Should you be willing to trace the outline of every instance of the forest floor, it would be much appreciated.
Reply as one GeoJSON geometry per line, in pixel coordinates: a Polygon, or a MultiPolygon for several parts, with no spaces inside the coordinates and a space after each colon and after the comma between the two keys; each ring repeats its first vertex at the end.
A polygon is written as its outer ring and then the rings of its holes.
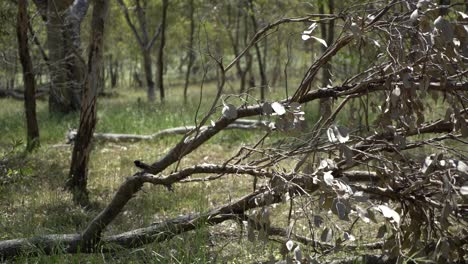
{"type": "MultiPolygon", "coordinates": [[[[93,148],[89,173],[89,189],[93,207],[87,210],[73,204],[70,195],[63,188],[68,175],[72,146],[66,143],[65,135],[69,129],[76,129],[78,125],[78,114],[55,116],[48,114],[46,101],[38,101],[38,118],[41,136],[41,148],[30,154],[24,154],[25,122],[22,102],[4,98],[0,103],[0,161],[7,165],[0,173],[0,240],[48,234],[73,233],[82,231],[86,225],[111,199],[115,191],[125,178],[138,171],[133,162],[138,159],[150,163],[160,159],[182,136],[169,136],[157,140],[132,143],[96,143],[93,148]]],[[[272,256],[280,259],[281,242],[249,242],[246,234],[238,223],[227,222],[215,227],[200,227],[195,231],[183,234],[163,243],[154,243],[136,250],[125,250],[115,254],[89,254],[44,256],[17,259],[21,263],[162,263],[204,263],[208,262],[251,263],[268,260],[272,256]]],[[[166,220],[180,215],[205,211],[248,193],[252,190],[252,178],[235,174],[218,181],[175,185],[174,192],[169,192],[166,188],[147,185],[127,206],[107,230],[107,234],[115,234],[166,220]]],[[[194,88],[187,105],[176,92],[169,90],[166,102],[146,103],[144,91],[118,91],[118,97],[100,98],[98,105],[98,121],[96,132],[140,134],[150,134],[166,128],[193,125],[199,102],[198,89],[194,88]]],[[[265,134],[261,131],[230,131],[223,132],[185,158],[179,166],[183,167],[206,162],[221,163],[235,153],[242,144],[255,142],[265,134]]],[[[374,241],[378,226],[357,224],[358,235],[366,241],[374,241]]],[[[199,120],[207,109],[215,86],[205,91],[199,112],[199,120]]],[[[275,210],[274,222],[284,227],[287,205],[278,205],[286,210],[275,210]]],[[[310,104],[307,119],[312,125],[317,116],[313,114],[317,106],[310,104]]],[[[302,251],[312,253],[312,247],[302,251]]],[[[309,231],[304,231],[304,236],[310,236],[309,231]]],[[[319,230],[312,235],[321,236],[319,230]]],[[[239,106],[241,100],[234,100],[239,106]]],[[[360,253],[356,251],[351,255],[360,253]]]]}

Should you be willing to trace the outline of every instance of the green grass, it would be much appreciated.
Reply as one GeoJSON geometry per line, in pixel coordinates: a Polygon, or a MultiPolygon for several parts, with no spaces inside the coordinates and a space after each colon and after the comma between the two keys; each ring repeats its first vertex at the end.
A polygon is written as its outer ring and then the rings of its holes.
{"type": "MultiPolygon", "coordinates": [[[[14,151],[6,156],[9,169],[8,176],[9,181],[5,183],[0,182],[0,240],[56,233],[75,233],[81,231],[86,225],[110,200],[115,191],[126,178],[137,171],[133,164],[136,159],[151,163],[163,156],[181,137],[172,136],[153,141],[133,143],[96,143],[93,148],[89,173],[89,187],[91,200],[96,206],[88,212],[74,205],[69,194],[63,189],[68,173],[72,146],[64,144],[66,131],[78,127],[78,114],[54,115],[48,113],[47,102],[39,101],[37,106],[41,138],[41,148],[28,155],[23,152],[25,144],[19,144],[14,151]]],[[[195,231],[177,236],[171,240],[113,254],[90,254],[43,256],[17,259],[17,263],[108,263],[194,263],[219,262],[242,263],[268,260],[271,255],[278,259],[280,245],[276,243],[249,242],[236,223],[227,222],[215,227],[202,226],[195,231]]],[[[233,174],[220,181],[190,184],[176,184],[173,192],[168,192],[164,187],[146,185],[126,206],[123,211],[106,230],[106,234],[115,234],[169,219],[184,214],[205,211],[249,192],[252,185],[252,178],[233,174]]],[[[166,102],[146,103],[146,95],[143,90],[131,91],[118,90],[119,97],[99,98],[97,132],[118,133],[150,134],[166,128],[193,124],[199,101],[199,86],[192,86],[188,104],[183,104],[180,88],[168,88],[166,102]]],[[[230,131],[222,132],[181,161],[181,167],[207,162],[219,164],[236,152],[243,143],[255,142],[263,136],[264,132],[230,131]]],[[[0,160],[15,142],[24,141],[26,132],[22,102],[13,100],[1,100],[0,117],[0,160]]],[[[359,223],[355,227],[355,237],[361,236],[364,241],[373,241],[377,227],[359,223]]],[[[273,210],[273,221],[275,225],[285,227],[287,223],[288,204],[281,204],[273,210]]],[[[214,84],[207,84],[200,107],[198,121],[206,112],[215,93],[214,84]]],[[[310,128],[319,118],[317,101],[304,106],[306,121],[310,128]]],[[[349,127],[356,127],[350,117],[352,113],[346,107],[336,122],[349,127]]],[[[291,134],[278,132],[268,139],[265,144],[275,144],[291,134]]],[[[295,231],[311,234],[303,228],[309,226],[304,218],[298,217],[295,231]]],[[[270,102],[282,98],[283,91],[275,90],[269,94],[270,102]]],[[[242,101],[235,98],[229,98],[230,103],[241,105],[242,101]]],[[[318,201],[318,197],[312,197],[311,211],[318,201]]],[[[221,108],[210,118],[215,120],[220,116],[221,108]]],[[[318,238],[322,229],[314,229],[313,234],[318,238]]],[[[310,248],[302,247],[304,252],[312,252],[310,248]]],[[[339,221],[332,216],[331,222],[339,221]]]]}
{"type": "MultiPolygon", "coordinates": [[[[4,156],[15,142],[21,142],[12,153],[6,155],[8,165],[11,171],[8,182],[0,185],[0,240],[56,233],[75,233],[81,231],[86,225],[110,200],[114,192],[125,179],[137,171],[133,164],[134,159],[152,162],[164,155],[181,137],[171,136],[156,141],[133,143],[96,143],[93,148],[89,172],[89,187],[91,200],[97,206],[88,212],[74,205],[69,194],[62,189],[67,178],[72,147],[64,144],[67,130],[77,128],[79,115],[77,113],[65,115],[53,115],[48,112],[46,101],[39,101],[37,108],[38,120],[40,127],[41,147],[29,155],[24,152],[25,125],[22,101],[8,100],[1,100],[0,119],[0,152],[4,156]]],[[[146,185],[129,203],[124,210],[107,229],[107,234],[114,234],[145,226],[155,222],[159,222],[187,213],[202,212],[248,192],[251,185],[251,179],[243,176],[229,177],[221,183],[214,182],[176,185],[173,193],[162,187],[146,185]]],[[[169,91],[165,102],[148,103],[145,99],[146,94],[142,91],[118,91],[120,96],[108,98],[99,98],[97,132],[148,134],[167,128],[194,124],[194,116],[198,108],[199,92],[197,87],[192,87],[188,104],[184,104],[176,89],[169,91]]],[[[192,262],[205,263],[213,259],[213,249],[209,245],[211,228],[201,227],[196,231],[181,235],[167,242],[148,245],[138,250],[125,251],[114,255],[77,255],[41,256],[31,259],[26,257],[18,259],[18,263],[27,263],[31,261],[41,263],[80,263],[84,261],[91,263],[113,262],[120,263],[138,263],[142,261],[170,263],[183,263],[192,262]]],[[[225,131],[184,159],[179,166],[188,166],[204,162],[221,162],[235,152],[242,142],[254,141],[262,136],[264,132],[251,132],[225,131]]],[[[198,121],[205,114],[211,104],[211,99],[214,93],[214,84],[208,84],[205,88],[204,96],[200,107],[198,121]]],[[[216,120],[220,114],[220,109],[211,119],[216,120]]],[[[231,98],[234,103],[241,103],[231,98]]]]}

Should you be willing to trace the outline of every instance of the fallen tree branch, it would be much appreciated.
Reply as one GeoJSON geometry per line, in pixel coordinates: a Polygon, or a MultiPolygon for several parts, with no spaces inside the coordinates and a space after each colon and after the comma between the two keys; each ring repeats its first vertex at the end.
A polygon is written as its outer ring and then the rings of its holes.
{"type": "MultiPolygon", "coordinates": [[[[24,100],[24,91],[19,90],[15,89],[10,89],[8,90],[4,89],[0,89],[0,98],[12,98],[18,100],[24,100]]],[[[37,99],[42,98],[48,95],[48,90],[40,89],[39,88],[36,92],[35,96],[37,99]]]]}
{"type": "MultiPolygon", "coordinates": [[[[99,141],[106,142],[104,141],[121,142],[128,142],[149,141],[161,138],[161,137],[175,135],[183,135],[191,131],[197,127],[194,126],[181,126],[162,130],[153,134],[146,135],[128,134],[104,133],[93,133],[93,139],[99,141]]],[[[240,119],[227,126],[225,129],[229,130],[233,129],[240,130],[249,130],[264,129],[268,129],[268,123],[263,121],[250,120],[246,119],[240,119]]],[[[77,130],[69,130],[66,135],[67,143],[73,143],[77,135],[77,130]]],[[[203,126],[201,130],[206,130],[209,126],[203,126]]]]}
{"type": "MultiPolygon", "coordinates": [[[[266,200],[254,199],[258,196],[267,194],[272,196],[272,200],[267,203],[277,203],[281,201],[281,193],[277,193],[263,189],[256,191],[241,198],[236,201],[216,208],[204,213],[189,214],[145,227],[116,235],[105,237],[95,246],[101,247],[99,252],[109,252],[116,251],[118,247],[129,248],[133,248],[153,242],[159,242],[167,240],[179,234],[193,230],[202,225],[215,225],[223,222],[227,220],[237,220],[247,211],[251,209],[267,205],[266,200]]],[[[0,261],[26,255],[32,256],[40,254],[45,254],[47,255],[65,253],[95,253],[98,248],[94,247],[80,247],[86,242],[86,238],[79,234],[53,234],[24,239],[25,238],[0,241],[0,261]]]]}

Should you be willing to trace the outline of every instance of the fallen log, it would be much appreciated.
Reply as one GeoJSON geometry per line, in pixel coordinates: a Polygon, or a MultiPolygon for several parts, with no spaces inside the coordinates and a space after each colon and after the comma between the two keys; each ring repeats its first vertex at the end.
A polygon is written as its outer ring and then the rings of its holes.
{"type": "MultiPolygon", "coordinates": [[[[176,135],[183,135],[192,130],[196,128],[195,126],[182,126],[173,128],[165,129],[155,133],[147,135],[129,134],[107,133],[93,133],[93,140],[103,141],[124,142],[135,142],[147,140],[154,140],[165,136],[176,135]]],[[[251,120],[247,119],[240,119],[227,126],[226,130],[227,129],[251,130],[262,129],[268,129],[268,122],[264,121],[251,120]]],[[[66,135],[67,143],[73,143],[77,135],[77,130],[69,130],[66,135]]],[[[200,131],[206,130],[209,126],[204,126],[200,128],[200,131]]]]}
{"type": "MultiPolygon", "coordinates": [[[[0,98],[12,98],[18,100],[24,100],[24,91],[16,89],[11,89],[5,90],[7,89],[0,89],[0,98]]],[[[41,99],[48,95],[48,90],[42,89],[38,89],[36,92],[36,96],[35,94],[36,99],[41,99]]]]}
{"type": "MultiPolygon", "coordinates": [[[[0,262],[20,256],[36,256],[41,254],[52,255],[52,254],[110,252],[118,250],[119,247],[124,248],[133,248],[153,242],[159,242],[167,240],[179,234],[193,230],[204,224],[209,225],[215,225],[223,222],[227,220],[238,220],[247,210],[266,205],[265,202],[258,202],[257,196],[272,192],[269,191],[259,190],[245,196],[235,201],[213,209],[204,213],[187,214],[161,223],[157,223],[144,228],[137,229],[117,235],[109,236],[102,238],[98,246],[99,252],[96,247],[81,246],[85,239],[82,234],[57,234],[0,241],[0,262]]],[[[281,201],[281,196],[278,194],[272,194],[274,198],[272,202],[277,203],[281,201]]]]}

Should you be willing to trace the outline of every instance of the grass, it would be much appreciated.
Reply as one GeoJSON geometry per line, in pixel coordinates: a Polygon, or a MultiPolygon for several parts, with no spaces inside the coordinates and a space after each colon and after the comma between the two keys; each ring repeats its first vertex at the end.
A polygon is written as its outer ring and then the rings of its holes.
{"type": "MultiPolygon", "coordinates": [[[[152,162],[160,158],[179,140],[180,136],[168,137],[156,141],[133,143],[102,143],[94,144],[89,171],[89,184],[90,196],[96,207],[88,212],[74,205],[69,194],[62,189],[68,173],[72,146],[64,145],[66,132],[78,126],[78,114],[52,115],[48,113],[46,101],[39,101],[37,109],[41,136],[41,148],[28,156],[23,152],[24,144],[14,143],[24,139],[25,129],[23,106],[19,101],[1,100],[0,116],[0,159],[5,155],[8,159],[8,182],[0,183],[0,240],[56,233],[75,233],[81,231],[86,225],[110,200],[113,194],[126,177],[136,172],[133,161],[137,159],[152,162]],[[12,153],[3,155],[15,144],[18,145],[12,153]]],[[[219,262],[242,263],[267,260],[274,255],[278,260],[280,245],[276,243],[249,242],[237,223],[227,222],[215,227],[202,226],[195,231],[180,235],[166,242],[150,244],[135,250],[127,250],[114,254],[108,254],[40,256],[32,259],[24,257],[16,260],[20,263],[36,262],[41,263],[137,263],[146,262],[169,263],[194,263],[219,262]]],[[[146,185],[128,204],[107,230],[107,234],[115,234],[169,219],[182,214],[205,211],[249,192],[252,185],[251,177],[232,175],[221,181],[176,185],[174,192],[168,192],[164,187],[146,185]]],[[[194,115],[197,111],[199,99],[199,89],[191,86],[188,104],[184,104],[181,96],[181,89],[169,89],[165,103],[146,103],[144,91],[128,91],[118,90],[119,97],[99,98],[97,132],[148,134],[167,128],[194,124],[194,115]]],[[[255,142],[263,136],[263,132],[224,131],[184,159],[180,165],[184,167],[205,162],[220,163],[237,151],[242,143],[255,142]]],[[[364,241],[373,241],[377,227],[359,223],[355,227],[357,238],[362,237],[364,241]]],[[[274,225],[287,226],[287,204],[280,204],[272,212],[274,225]]],[[[199,112],[199,120],[207,110],[215,91],[213,83],[205,87],[202,103],[199,112]]],[[[305,105],[306,121],[311,126],[319,119],[317,102],[305,105]]],[[[305,228],[308,224],[298,211],[296,229],[308,236],[320,237],[321,228],[314,229],[312,235],[305,228]]],[[[344,111],[336,123],[352,127],[351,111],[344,111]]],[[[288,135],[279,132],[267,140],[268,145],[274,143],[288,135]]],[[[281,90],[274,90],[269,96],[272,100],[282,98],[281,90]]],[[[324,212],[313,212],[325,216],[333,222],[340,221],[324,212]]],[[[239,106],[242,102],[238,98],[228,98],[229,102],[239,106]]],[[[307,210],[314,210],[319,197],[312,197],[313,202],[307,210]]],[[[215,119],[220,115],[221,109],[211,118],[215,119]]],[[[312,252],[310,248],[303,248],[303,252],[312,252]]]]}
{"type": "MultiPolygon", "coordinates": [[[[180,136],[168,137],[154,142],[94,144],[89,171],[89,183],[90,197],[97,206],[89,212],[72,204],[70,195],[62,189],[68,173],[72,146],[64,145],[67,130],[77,128],[79,114],[51,115],[48,111],[46,101],[38,101],[37,110],[41,136],[41,148],[29,155],[23,153],[25,129],[23,106],[21,102],[13,100],[2,100],[0,114],[0,153],[6,153],[16,143],[21,142],[11,154],[6,155],[11,172],[8,183],[0,184],[0,240],[56,233],[75,233],[81,231],[86,225],[110,200],[114,192],[127,176],[131,175],[136,171],[133,162],[136,158],[150,163],[161,157],[176,143],[180,136]]],[[[228,201],[229,197],[237,197],[243,193],[247,193],[251,185],[250,179],[243,176],[227,177],[221,185],[217,183],[201,183],[176,185],[174,192],[169,192],[163,187],[147,186],[127,205],[125,209],[109,227],[106,233],[113,234],[145,226],[155,222],[160,222],[184,214],[203,211],[228,201]]],[[[99,98],[97,132],[148,134],[167,128],[194,124],[194,114],[197,110],[199,98],[198,91],[194,91],[190,96],[190,101],[185,105],[178,95],[178,90],[169,91],[165,102],[146,103],[144,91],[118,92],[121,96],[108,98],[99,98]]],[[[24,257],[16,260],[20,263],[36,262],[41,263],[79,263],[83,261],[93,263],[111,262],[124,263],[146,261],[150,262],[183,263],[192,262],[205,263],[213,259],[213,251],[209,241],[213,239],[209,228],[201,227],[196,231],[184,234],[164,243],[152,244],[137,250],[125,251],[111,256],[93,255],[77,255],[41,256],[32,259],[24,257]]],[[[225,131],[184,159],[180,166],[187,166],[204,162],[221,162],[237,150],[240,142],[251,141],[261,137],[262,133],[251,132],[225,131]]],[[[199,120],[207,110],[214,91],[214,85],[207,85],[199,111],[199,120]]],[[[212,119],[216,119],[220,113],[216,113],[212,119]]]]}

